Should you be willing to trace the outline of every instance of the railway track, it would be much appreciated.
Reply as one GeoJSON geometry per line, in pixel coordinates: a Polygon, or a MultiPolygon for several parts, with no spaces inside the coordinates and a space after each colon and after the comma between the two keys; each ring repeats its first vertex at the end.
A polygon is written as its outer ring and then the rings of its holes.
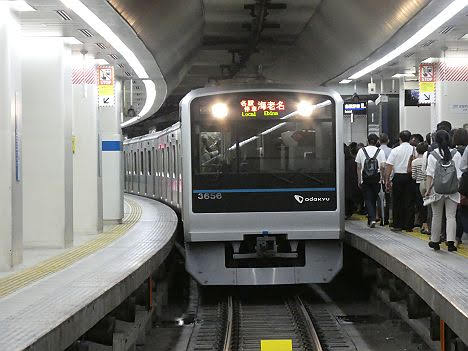
{"type": "Polygon", "coordinates": [[[228,296],[213,302],[200,304],[196,323],[187,350],[192,351],[217,350],[222,351],[260,351],[261,340],[292,340],[292,351],[320,351],[329,349],[323,349],[308,308],[299,296],[280,298],[264,298],[244,299],[228,296]]]}

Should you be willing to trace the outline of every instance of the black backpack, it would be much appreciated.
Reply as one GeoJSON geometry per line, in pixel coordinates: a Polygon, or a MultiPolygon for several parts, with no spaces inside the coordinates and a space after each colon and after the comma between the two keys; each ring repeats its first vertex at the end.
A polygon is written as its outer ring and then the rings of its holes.
{"type": "Polygon", "coordinates": [[[380,151],[379,147],[376,152],[372,158],[368,155],[367,151],[364,146],[362,149],[366,158],[363,168],[362,172],[363,182],[370,183],[379,183],[380,179],[380,174],[379,163],[377,159],[377,157],[380,151]]]}
{"type": "MultiPolygon", "coordinates": [[[[459,182],[458,192],[462,195],[466,197],[468,197],[468,171],[465,171],[462,175],[462,176],[459,182]]],[[[463,148],[457,148],[458,152],[463,156],[465,149],[465,147],[461,147],[463,148]]]]}

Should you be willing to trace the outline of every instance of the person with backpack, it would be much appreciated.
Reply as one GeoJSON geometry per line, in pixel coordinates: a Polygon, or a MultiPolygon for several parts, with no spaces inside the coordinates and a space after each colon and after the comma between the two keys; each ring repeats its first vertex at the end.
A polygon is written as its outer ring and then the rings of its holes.
{"type": "MultiPolygon", "coordinates": [[[[464,232],[468,233],[468,189],[463,189],[463,187],[468,187],[468,184],[464,185],[468,180],[468,174],[463,173],[459,184],[459,192],[461,195],[460,203],[457,210],[456,217],[456,221],[457,225],[456,230],[456,246],[458,247],[462,241],[462,237],[464,232]]],[[[452,144],[462,157],[467,149],[468,141],[468,131],[463,128],[459,128],[454,130],[452,144]]],[[[460,166],[462,173],[464,168],[465,167],[460,166]]]]}
{"type": "Polygon", "coordinates": [[[410,173],[411,169],[408,165],[411,159],[415,154],[415,148],[409,144],[411,137],[411,131],[405,130],[399,133],[400,145],[392,149],[391,153],[386,162],[385,183],[388,191],[392,190],[393,214],[393,226],[391,230],[397,232],[404,230],[411,232],[414,226],[414,206],[415,200],[414,191],[415,185],[410,173]],[[393,179],[390,178],[393,173],[393,179]]]}
{"type": "Polygon", "coordinates": [[[362,190],[368,214],[368,225],[372,228],[374,228],[376,224],[376,216],[377,200],[379,196],[382,176],[385,164],[385,154],[376,145],[379,139],[379,137],[375,134],[368,134],[368,146],[360,148],[355,160],[357,167],[358,183],[362,190]]]}
{"type": "Polygon", "coordinates": [[[460,167],[462,158],[456,149],[450,149],[450,136],[448,132],[444,130],[438,130],[435,137],[438,147],[429,154],[426,172],[427,176],[426,184],[427,188],[426,194],[426,203],[431,202],[432,216],[431,240],[428,245],[435,250],[440,250],[440,240],[444,207],[445,205],[447,246],[449,251],[458,251],[455,245],[456,227],[456,213],[458,205],[460,202],[459,183],[462,173],[460,167]]]}

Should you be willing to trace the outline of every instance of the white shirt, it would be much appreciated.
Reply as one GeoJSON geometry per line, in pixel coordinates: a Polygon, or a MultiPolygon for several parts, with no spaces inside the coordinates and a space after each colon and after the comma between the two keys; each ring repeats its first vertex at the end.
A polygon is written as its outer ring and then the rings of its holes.
{"type": "MultiPolygon", "coordinates": [[[[366,158],[366,157],[362,149],[359,149],[355,161],[361,167],[361,171],[363,169],[366,158]]],[[[379,171],[381,167],[382,167],[386,160],[384,151],[380,150],[379,154],[378,154],[376,159],[377,159],[379,166],[379,171]]],[[[365,147],[369,157],[370,158],[374,157],[374,156],[378,149],[376,146],[369,145],[365,147]]]]}
{"type": "Polygon", "coordinates": [[[413,155],[415,155],[415,151],[414,147],[407,142],[405,142],[397,147],[393,148],[386,162],[388,164],[393,166],[393,170],[395,174],[407,174],[409,158],[413,155]]]}
{"type": "MultiPolygon", "coordinates": [[[[429,154],[427,164],[426,172],[427,176],[432,176],[430,177],[434,178],[435,168],[436,168],[437,160],[432,154],[429,154]]],[[[460,166],[462,159],[462,157],[459,152],[456,152],[452,159],[454,161],[455,167],[457,171],[457,175],[458,179],[460,179],[462,175],[462,170],[461,172],[460,166]]],[[[448,195],[445,195],[454,201],[458,203],[460,202],[460,195],[457,191],[456,193],[448,195]]],[[[437,149],[433,151],[436,152],[440,155],[440,152],[438,148],[437,149]]],[[[443,196],[439,194],[441,198],[443,196]]]]}
{"type": "Polygon", "coordinates": [[[386,160],[389,156],[391,152],[392,148],[388,147],[386,144],[382,144],[380,147],[380,149],[384,152],[386,160]]]}

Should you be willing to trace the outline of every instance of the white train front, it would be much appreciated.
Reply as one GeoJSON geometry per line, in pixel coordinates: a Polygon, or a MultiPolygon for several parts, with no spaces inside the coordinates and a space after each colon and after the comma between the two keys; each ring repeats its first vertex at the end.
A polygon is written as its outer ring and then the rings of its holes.
{"type": "Polygon", "coordinates": [[[180,122],[163,131],[124,141],[125,188],[127,192],[157,199],[179,209],[183,223],[187,270],[201,285],[256,285],[318,283],[329,282],[342,268],[342,242],[344,205],[342,132],[343,104],[339,95],[327,89],[294,89],[277,86],[251,86],[247,87],[217,87],[195,90],[184,97],[180,104],[180,122]]]}

